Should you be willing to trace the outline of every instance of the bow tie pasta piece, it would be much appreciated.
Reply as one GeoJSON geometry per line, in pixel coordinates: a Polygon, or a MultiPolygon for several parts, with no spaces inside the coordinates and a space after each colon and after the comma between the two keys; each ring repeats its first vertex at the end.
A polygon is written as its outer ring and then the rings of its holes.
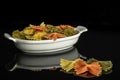
{"type": "Polygon", "coordinates": [[[50,39],[55,40],[59,38],[62,38],[67,37],[63,34],[57,33],[51,33],[44,35],[45,40],[46,39],[49,39],[52,40],[50,39]]]}
{"type": "Polygon", "coordinates": [[[91,58],[87,60],[87,63],[90,64],[94,62],[99,62],[102,68],[102,72],[104,73],[108,73],[111,72],[113,66],[112,61],[108,60],[104,61],[100,61],[96,59],[92,58],[91,58]]]}
{"type": "Polygon", "coordinates": [[[94,75],[96,76],[100,76],[100,75],[102,72],[102,68],[99,63],[100,62],[94,62],[90,64],[88,64],[88,68],[87,66],[89,72],[94,75]]]}
{"type": "Polygon", "coordinates": [[[25,39],[32,40],[42,40],[43,36],[46,35],[46,32],[35,32],[35,34],[31,36],[32,35],[28,35],[24,36],[27,38],[25,39]]]}
{"type": "Polygon", "coordinates": [[[76,74],[77,75],[78,75],[87,71],[89,71],[87,69],[87,65],[85,61],[81,60],[79,60],[77,61],[76,62],[74,65],[74,67],[76,74]]]}
{"type": "Polygon", "coordinates": [[[90,64],[88,64],[84,61],[83,60],[79,60],[75,63],[74,68],[77,76],[78,75],[79,75],[83,73],[88,72],[92,74],[92,75],[99,76],[101,74],[102,70],[100,64],[98,62],[94,62],[90,64]]]}
{"type": "Polygon", "coordinates": [[[74,63],[78,60],[80,59],[77,59],[73,61],[68,60],[64,59],[62,59],[61,58],[60,63],[61,68],[67,72],[68,72],[74,68],[74,63]]]}
{"type": "Polygon", "coordinates": [[[100,64],[104,73],[107,73],[112,69],[113,65],[111,61],[99,61],[100,64]]]}

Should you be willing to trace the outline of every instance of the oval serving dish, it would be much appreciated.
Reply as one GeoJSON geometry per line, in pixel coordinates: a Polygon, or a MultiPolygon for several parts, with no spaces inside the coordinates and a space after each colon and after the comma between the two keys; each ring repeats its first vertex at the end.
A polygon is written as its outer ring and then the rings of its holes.
{"type": "Polygon", "coordinates": [[[79,38],[82,33],[87,31],[88,29],[86,27],[82,26],[77,26],[76,29],[78,32],[78,33],[72,36],[67,37],[63,38],[60,38],[56,40],[26,40],[14,38],[9,34],[8,33],[4,33],[4,35],[7,39],[12,40],[17,48],[22,51],[28,53],[26,54],[30,53],[29,54],[33,53],[31,54],[35,53],[39,54],[43,54],[47,53],[47,55],[49,51],[50,52],[62,50],[72,47],[75,43],[76,44],[79,38]]]}

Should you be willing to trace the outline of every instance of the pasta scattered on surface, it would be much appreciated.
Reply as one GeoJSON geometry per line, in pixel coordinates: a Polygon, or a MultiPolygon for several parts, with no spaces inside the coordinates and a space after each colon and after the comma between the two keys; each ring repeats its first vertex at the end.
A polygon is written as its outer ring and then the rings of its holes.
{"type": "Polygon", "coordinates": [[[74,63],[80,59],[77,59],[73,61],[68,60],[64,59],[61,59],[60,62],[60,64],[62,68],[63,69],[67,72],[68,72],[74,68],[74,63]]]}
{"type": "Polygon", "coordinates": [[[61,69],[64,70],[63,72],[75,74],[75,75],[88,78],[97,77],[98,77],[106,72],[107,73],[112,70],[112,66],[113,68],[112,63],[111,61],[100,61],[93,58],[91,58],[86,61],[79,58],[77,59],[72,61],[65,59],[61,59],[60,61],[61,69]]]}

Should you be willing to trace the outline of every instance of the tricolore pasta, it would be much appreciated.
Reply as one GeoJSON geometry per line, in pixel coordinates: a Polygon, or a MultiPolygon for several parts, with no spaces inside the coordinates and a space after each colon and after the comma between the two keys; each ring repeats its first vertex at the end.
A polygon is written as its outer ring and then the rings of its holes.
{"type": "Polygon", "coordinates": [[[43,21],[41,24],[36,26],[37,25],[34,25],[30,24],[29,26],[24,28],[24,29],[20,31],[18,30],[14,30],[12,33],[12,37],[21,39],[30,40],[55,40],[59,38],[62,38],[72,36],[78,33],[78,32],[75,28],[75,27],[68,25],[60,25],[56,26],[49,24],[45,24],[43,21]]]}

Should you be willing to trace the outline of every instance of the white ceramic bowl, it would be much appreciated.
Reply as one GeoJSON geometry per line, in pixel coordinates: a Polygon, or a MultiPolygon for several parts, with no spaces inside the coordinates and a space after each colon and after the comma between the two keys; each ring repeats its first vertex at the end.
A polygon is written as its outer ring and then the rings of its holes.
{"type": "Polygon", "coordinates": [[[88,29],[85,27],[81,26],[77,26],[76,29],[80,32],[77,34],[69,37],[61,38],[60,38],[54,41],[55,40],[36,40],[38,41],[34,40],[26,40],[18,39],[11,37],[12,36],[7,33],[4,33],[4,35],[7,39],[12,40],[15,44],[15,46],[19,49],[24,52],[31,53],[45,54],[47,51],[47,53],[50,52],[62,50],[72,47],[75,43],[76,44],[81,34],[82,33],[87,31],[88,29]]]}

